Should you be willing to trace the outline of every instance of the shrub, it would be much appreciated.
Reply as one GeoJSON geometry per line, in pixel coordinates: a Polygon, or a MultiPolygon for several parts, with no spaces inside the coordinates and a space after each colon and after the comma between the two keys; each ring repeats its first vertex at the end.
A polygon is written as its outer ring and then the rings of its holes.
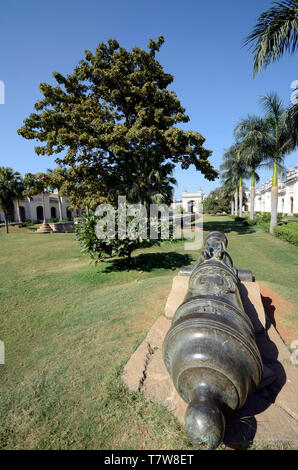
{"type": "Polygon", "coordinates": [[[254,219],[255,220],[245,219],[243,222],[244,225],[249,226],[253,226],[257,224],[257,221],[254,219]]]}
{"type": "Polygon", "coordinates": [[[34,222],[31,220],[26,221],[22,222],[22,227],[30,227],[34,225],[34,222]]]}
{"type": "Polygon", "coordinates": [[[228,213],[229,213],[230,209],[230,204],[227,198],[211,196],[213,195],[211,193],[203,202],[203,211],[204,213],[213,214],[222,214],[223,212],[228,213]]]}
{"type": "Polygon", "coordinates": [[[270,228],[270,222],[262,222],[260,225],[261,227],[264,232],[268,232],[269,234],[270,228]]]}
{"type": "MultiPolygon", "coordinates": [[[[265,224],[269,222],[270,224],[271,217],[271,213],[269,212],[265,212],[261,213],[259,212],[254,214],[257,216],[255,217],[256,223],[257,224],[261,225],[265,223],[265,224]]],[[[277,216],[277,223],[279,223],[282,221],[283,215],[282,213],[278,213],[277,216]]]]}
{"type": "Polygon", "coordinates": [[[290,223],[288,224],[278,225],[274,227],[274,235],[280,238],[285,240],[294,245],[298,246],[298,224],[290,223]]]}
{"type": "Polygon", "coordinates": [[[47,220],[51,223],[53,223],[57,222],[57,218],[50,218],[47,220]]]}
{"type": "MultiPolygon", "coordinates": [[[[115,227],[111,229],[108,223],[106,226],[105,222],[107,215],[106,213],[101,216],[98,216],[92,213],[85,215],[78,220],[76,224],[76,239],[80,244],[82,252],[88,254],[95,263],[103,260],[108,257],[118,256],[130,258],[133,251],[139,248],[143,248],[155,245],[159,245],[160,240],[158,239],[145,238],[138,234],[134,240],[132,236],[124,238],[119,237],[117,228],[118,222],[118,211],[115,209],[115,227]],[[96,228],[99,221],[105,227],[101,230],[107,235],[103,238],[99,238],[96,234],[96,228]],[[110,235],[113,232],[113,237],[110,235]]],[[[126,221],[126,233],[131,234],[134,229],[131,223],[134,219],[134,217],[127,216],[126,221]]],[[[149,226],[147,229],[147,235],[149,235],[149,226]]],[[[142,222],[138,223],[138,228],[140,227],[142,222]]],[[[159,230],[160,226],[159,224],[156,229],[159,230]]],[[[170,229],[170,237],[172,237],[171,233],[170,229]]]]}

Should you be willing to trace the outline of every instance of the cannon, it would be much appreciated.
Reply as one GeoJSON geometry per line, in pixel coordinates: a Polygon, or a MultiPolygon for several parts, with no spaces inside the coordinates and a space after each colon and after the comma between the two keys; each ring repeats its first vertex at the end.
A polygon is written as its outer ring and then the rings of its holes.
{"type": "Polygon", "coordinates": [[[240,280],[252,280],[252,272],[234,268],[231,257],[226,250],[228,242],[224,233],[215,231],[208,234],[201,254],[193,268],[183,268],[181,274],[189,276],[189,285],[187,293],[182,303],[177,309],[163,343],[163,359],[177,392],[188,405],[185,415],[185,427],[194,445],[198,447],[204,443],[210,449],[214,449],[222,442],[225,431],[225,418],[234,411],[242,407],[248,398],[257,388],[261,382],[263,370],[261,357],[255,339],[255,332],[250,319],[244,310],[239,291],[240,280]]]}

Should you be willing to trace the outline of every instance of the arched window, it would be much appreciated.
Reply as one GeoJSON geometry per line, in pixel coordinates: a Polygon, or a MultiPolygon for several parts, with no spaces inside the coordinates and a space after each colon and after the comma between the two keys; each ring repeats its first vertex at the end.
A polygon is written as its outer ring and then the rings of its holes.
{"type": "Polygon", "coordinates": [[[44,216],[43,213],[43,208],[42,206],[38,206],[36,209],[36,216],[38,221],[43,221],[44,216]]]}
{"type": "Polygon", "coordinates": [[[293,197],[290,197],[290,213],[293,214],[293,197]]]}
{"type": "Polygon", "coordinates": [[[57,218],[56,215],[56,208],[55,207],[51,207],[51,218],[57,218]]]}
{"type": "Polygon", "coordinates": [[[284,198],[282,198],[281,203],[281,210],[283,214],[284,211],[284,198]]]}

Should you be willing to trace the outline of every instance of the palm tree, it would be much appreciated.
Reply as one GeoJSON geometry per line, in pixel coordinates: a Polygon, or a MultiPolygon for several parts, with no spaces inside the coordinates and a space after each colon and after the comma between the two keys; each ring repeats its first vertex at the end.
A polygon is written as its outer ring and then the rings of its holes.
{"type": "Polygon", "coordinates": [[[13,169],[6,167],[0,167],[0,206],[3,211],[4,215],[5,223],[5,230],[8,234],[8,215],[10,211],[13,207],[14,200],[18,198],[20,194],[21,177],[20,173],[12,171],[13,169]]]}
{"type": "Polygon", "coordinates": [[[238,187],[239,189],[239,214],[242,218],[243,194],[243,179],[248,177],[248,171],[246,166],[246,162],[243,156],[242,148],[240,143],[234,143],[225,153],[223,157],[224,161],[220,168],[221,170],[225,170],[222,174],[222,178],[225,183],[229,183],[234,185],[235,189],[234,197],[235,203],[235,215],[238,215],[238,187]]]}
{"type": "MultiPolygon", "coordinates": [[[[246,38],[244,44],[249,46],[252,49],[254,58],[254,76],[262,69],[266,68],[269,64],[277,60],[283,55],[287,53],[293,54],[297,51],[298,45],[298,0],[288,0],[274,3],[274,6],[260,15],[253,30],[246,38]]],[[[298,104],[295,104],[288,109],[288,117],[292,127],[293,148],[298,145],[298,104]]]]}
{"type": "Polygon", "coordinates": [[[259,176],[256,171],[261,164],[265,157],[259,145],[254,133],[258,134],[260,127],[262,128],[263,123],[262,119],[257,116],[249,116],[245,119],[242,119],[235,129],[234,134],[238,142],[240,143],[242,151],[242,157],[245,161],[245,165],[251,174],[250,201],[250,220],[254,220],[255,194],[255,182],[259,182],[259,176]]]}
{"type": "Polygon", "coordinates": [[[264,12],[258,17],[257,22],[253,30],[245,40],[244,45],[248,45],[253,49],[254,61],[254,77],[262,68],[266,68],[270,63],[279,59],[282,54],[289,53],[294,54],[298,47],[298,0],[286,0],[277,2],[268,10],[264,12]]]}
{"type": "Polygon", "coordinates": [[[271,210],[270,233],[273,233],[273,229],[277,222],[278,188],[278,171],[283,168],[284,157],[294,149],[292,125],[287,112],[281,100],[276,93],[271,93],[261,98],[261,103],[265,112],[264,118],[254,118],[253,126],[251,123],[252,119],[242,122],[240,126],[240,131],[250,143],[258,154],[262,156],[263,163],[273,167],[272,185],[271,194],[271,210]]]}
{"type": "Polygon", "coordinates": [[[234,195],[235,191],[234,185],[233,181],[224,181],[224,183],[220,188],[220,193],[221,197],[230,201],[231,213],[231,215],[234,215],[235,209],[234,195]]]}
{"type": "Polygon", "coordinates": [[[24,192],[25,188],[23,184],[23,180],[21,178],[17,185],[16,192],[17,213],[18,217],[18,221],[21,222],[20,206],[19,203],[20,199],[22,199],[24,195],[24,192]]]}

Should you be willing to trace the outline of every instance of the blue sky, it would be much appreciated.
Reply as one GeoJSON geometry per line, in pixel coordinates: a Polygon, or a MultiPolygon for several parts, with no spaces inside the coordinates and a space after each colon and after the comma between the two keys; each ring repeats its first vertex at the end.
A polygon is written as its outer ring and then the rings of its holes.
{"type": "MultiPolygon", "coordinates": [[[[1,7],[0,32],[0,49],[1,53],[0,78],[5,84],[5,104],[0,106],[0,166],[9,166],[22,173],[42,171],[55,167],[54,158],[38,156],[34,153],[35,142],[26,140],[16,134],[23,121],[33,110],[33,104],[40,98],[39,87],[40,82],[54,83],[51,72],[70,73],[84,54],[84,49],[94,50],[99,43],[111,38],[117,39],[122,46],[130,49],[135,45],[145,48],[150,38],[156,39],[161,33],[166,39],[157,57],[167,72],[174,74],[174,83],[169,87],[175,91],[190,118],[183,128],[198,131],[206,138],[205,146],[214,152],[210,160],[217,169],[221,163],[223,151],[233,143],[233,130],[239,119],[250,113],[260,113],[259,97],[271,91],[276,91],[288,106],[290,102],[291,82],[298,79],[297,56],[284,57],[253,79],[253,65],[251,55],[247,48],[242,47],[243,41],[254,25],[258,15],[273,3],[267,0],[250,0],[245,2],[237,0],[216,0],[212,2],[197,0],[150,0],[115,0],[111,2],[99,0],[43,0],[17,0],[6,0],[1,7]]],[[[206,193],[218,186],[220,181],[209,182],[193,168],[186,170],[177,167],[174,175],[179,182],[175,190],[176,197],[180,197],[183,188],[193,191],[201,187],[206,193]]],[[[288,167],[298,164],[298,152],[286,157],[285,163],[288,167]]],[[[270,170],[261,170],[262,181],[270,177],[270,170]]]]}

